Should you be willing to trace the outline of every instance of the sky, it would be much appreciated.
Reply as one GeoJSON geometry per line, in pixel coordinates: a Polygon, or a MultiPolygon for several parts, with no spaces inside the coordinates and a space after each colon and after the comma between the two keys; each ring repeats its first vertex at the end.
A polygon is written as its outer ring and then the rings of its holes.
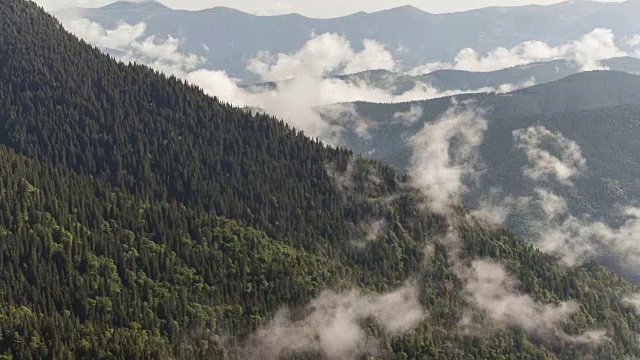
{"type": "MultiPolygon", "coordinates": [[[[254,14],[269,15],[287,13],[299,13],[306,16],[324,18],[342,16],[361,11],[370,12],[407,5],[411,5],[430,12],[438,13],[460,11],[491,6],[516,6],[532,4],[551,4],[561,2],[557,0],[431,0],[376,0],[360,1],[326,0],[322,1],[314,0],[160,0],[164,4],[175,9],[187,9],[191,10],[224,6],[234,8],[254,14]]],[[[35,0],[35,2],[43,6],[48,10],[53,10],[75,6],[88,7],[101,6],[114,1],[112,0],[35,0]]]]}

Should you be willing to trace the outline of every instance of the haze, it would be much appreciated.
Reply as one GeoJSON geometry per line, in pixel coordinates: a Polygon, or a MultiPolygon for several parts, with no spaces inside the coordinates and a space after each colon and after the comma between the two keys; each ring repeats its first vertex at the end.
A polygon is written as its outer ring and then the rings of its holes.
{"type": "MultiPolygon", "coordinates": [[[[254,14],[265,15],[270,15],[290,13],[298,13],[310,17],[324,18],[342,16],[361,11],[369,12],[382,10],[407,5],[411,5],[429,12],[438,13],[461,11],[492,6],[518,6],[535,4],[546,5],[562,2],[555,0],[541,0],[537,1],[521,0],[468,0],[450,1],[438,0],[434,1],[414,0],[409,1],[387,0],[373,0],[365,2],[346,2],[339,0],[329,0],[321,2],[310,0],[244,0],[240,1],[230,0],[162,0],[160,2],[172,8],[194,10],[219,6],[230,7],[254,14]]],[[[49,10],[53,10],[76,6],[83,7],[94,7],[106,5],[114,1],[102,0],[36,0],[35,2],[49,10]]],[[[618,1],[606,1],[610,2],[620,2],[618,1]]]]}

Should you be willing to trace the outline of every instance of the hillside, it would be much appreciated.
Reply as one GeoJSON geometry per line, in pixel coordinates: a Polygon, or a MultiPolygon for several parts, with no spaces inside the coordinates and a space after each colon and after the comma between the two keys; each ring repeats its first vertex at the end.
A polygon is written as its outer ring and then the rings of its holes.
{"type": "MultiPolygon", "coordinates": [[[[429,83],[441,90],[472,90],[486,88],[491,88],[499,90],[502,85],[522,86],[530,82],[541,84],[552,82],[580,72],[580,67],[570,61],[564,60],[553,60],[555,61],[542,62],[487,72],[474,72],[455,70],[441,70],[425,75],[414,77],[415,81],[420,81],[429,83]]],[[[640,60],[632,57],[622,57],[603,60],[600,64],[609,70],[632,73],[640,73],[640,60]]]]}
{"type": "MultiPolygon", "coordinates": [[[[450,91],[469,92],[487,91],[510,92],[517,88],[522,88],[553,82],[581,72],[580,67],[568,60],[555,60],[553,61],[536,63],[487,72],[476,72],[457,70],[439,70],[423,75],[412,75],[396,73],[385,70],[374,70],[334,77],[347,83],[360,84],[366,84],[370,87],[383,89],[394,95],[399,95],[411,90],[423,84],[428,84],[442,92],[450,91]]],[[[628,57],[606,59],[602,61],[602,66],[609,70],[636,74],[640,73],[640,59],[628,57]]],[[[253,90],[273,89],[279,84],[288,82],[284,81],[276,83],[272,82],[253,84],[244,87],[253,90]]]]}
{"type": "Polygon", "coordinates": [[[248,113],[206,96],[201,90],[142,66],[121,64],[65,32],[58,22],[29,1],[5,0],[0,3],[0,141],[0,355],[10,358],[181,358],[346,358],[367,354],[375,358],[520,359],[609,359],[640,355],[640,325],[635,309],[622,299],[640,290],[593,262],[568,269],[502,229],[492,229],[466,218],[462,208],[447,217],[426,211],[424,196],[388,166],[354,157],[350,152],[315,142],[270,116],[248,113]],[[513,301],[551,318],[548,323],[498,317],[479,299],[466,294],[474,280],[465,276],[466,262],[502,273],[504,302],[513,301]],[[487,325],[482,333],[465,331],[464,321],[487,325]],[[453,249],[445,234],[454,231],[460,236],[459,249],[453,249]],[[292,309],[289,321],[280,310],[286,305],[292,309]],[[300,341],[282,347],[289,337],[300,341]]]}
{"type": "MultiPolygon", "coordinates": [[[[616,212],[611,210],[621,206],[636,206],[640,201],[640,189],[638,182],[640,167],[635,155],[640,151],[637,139],[640,135],[637,120],[640,116],[640,77],[619,72],[602,71],[576,74],[555,82],[535,86],[506,94],[480,94],[455,96],[459,102],[472,101],[483,111],[488,123],[478,155],[483,170],[479,178],[467,183],[471,188],[466,200],[468,204],[476,204],[482,199],[490,198],[498,191],[505,196],[522,197],[536,187],[535,183],[527,182],[521,170],[529,164],[523,151],[515,142],[514,131],[540,126],[575,143],[586,161],[586,170],[581,173],[571,191],[557,189],[566,196],[572,214],[588,214],[595,219],[615,220],[616,212]]],[[[342,144],[370,158],[386,162],[404,173],[410,169],[413,151],[410,139],[421,131],[426,124],[433,123],[451,107],[452,97],[402,104],[356,104],[357,115],[369,119],[367,136],[363,137],[354,129],[348,128],[344,134],[342,144]],[[421,116],[406,124],[398,123],[396,114],[404,113],[413,108],[421,116]]],[[[631,279],[640,280],[634,272],[624,272],[631,279]]],[[[517,231],[518,235],[525,236],[524,232],[517,231]]]]}
{"type": "MultiPolygon", "coordinates": [[[[343,34],[357,50],[362,50],[362,39],[375,39],[389,49],[403,65],[409,68],[436,61],[452,61],[461,49],[471,47],[482,54],[501,46],[510,48],[526,41],[537,40],[556,46],[578,38],[598,28],[611,29],[620,40],[640,33],[640,26],[635,19],[640,13],[640,4],[635,1],[622,2],[568,1],[563,3],[546,6],[494,7],[450,14],[433,14],[408,6],[372,13],[362,12],[334,19],[314,19],[295,14],[272,16],[257,16],[222,7],[197,11],[171,10],[152,2],[134,3],[118,3],[97,9],[73,9],[83,16],[99,23],[106,28],[114,28],[121,21],[133,24],[140,22],[147,23],[146,36],[153,35],[164,38],[170,34],[185,39],[184,50],[206,57],[202,44],[216,52],[207,65],[210,69],[224,69],[233,76],[252,83],[255,78],[246,68],[246,60],[261,51],[269,51],[274,54],[295,52],[302,47],[312,34],[334,33],[343,34]],[[234,32],[225,31],[234,27],[234,32]]],[[[64,15],[63,10],[56,15],[64,15]]]]}
{"type": "MultiPolygon", "coordinates": [[[[409,159],[406,148],[396,146],[403,139],[415,133],[427,123],[435,120],[449,109],[454,98],[460,101],[475,101],[479,107],[487,111],[487,117],[491,120],[513,118],[519,118],[535,115],[598,109],[623,105],[631,105],[640,104],[640,76],[614,71],[597,71],[575,74],[554,82],[533,86],[505,94],[482,93],[478,94],[468,94],[416,102],[396,104],[375,104],[362,102],[356,103],[356,110],[359,115],[372,121],[370,138],[362,138],[349,128],[343,137],[343,144],[357,153],[370,153],[373,149],[374,158],[390,164],[400,170],[406,169],[409,159]],[[421,118],[406,126],[399,126],[393,120],[396,113],[407,111],[412,105],[423,109],[421,118]],[[385,143],[395,144],[389,148],[385,147],[385,143]]],[[[582,139],[588,143],[598,139],[582,139]]]]}

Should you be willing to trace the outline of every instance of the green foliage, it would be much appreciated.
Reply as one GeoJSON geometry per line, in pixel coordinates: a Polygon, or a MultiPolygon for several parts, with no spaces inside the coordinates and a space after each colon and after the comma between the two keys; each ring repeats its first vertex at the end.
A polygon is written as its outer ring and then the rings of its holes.
{"type": "MultiPolygon", "coordinates": [[[[522,282],[522,290],[544,303],[572,299],[584,305],[567,326],[568,331],[605,327],[613,340],[599,347],[578,346],[560,349],[554,341],[531,338],[516,329],[504,329],[488,339],[461,334],[458,323],[467,306],[445,249],[436,241],[447,226],[444,218],[421,211],[419,196],[386,165],[356,159],[346,150],[328,148],[266,115],[253,115],[219,102],[175,78],[167,78],[142,66],[119,64],[65,32],[56,21],[28,1],[4,0],[0,5],[0,279],[0,356],[17,359],[46,358],[183,359],[236,357],[247,336],[285,306],[302,307],[323,289],[358,286],[369,291],[387,291],[418,275],[422,302],[431,315],[420,327],[404,336],[388,337],[374,324],[367,323],[367,331],[381,340],[380,350],[389,358],[406,359],[552,359],[591,355],[605,359],[627,354],[640,355],[638,318],[620,299],[636,289],[595,264],[569,271],[505,232],[489,232],[477,226],[465,229],[466,255],[502,259],[522,282]],[[388,225],[366,244],[363,223],[382,219],[388,225]],[[425,259],[423,249],[430,244],[435,255],[425,259]],[[335,186],[341,175],[347,183],[335,186]]],[[[297,354],[301,357],[318,358],[318,354],[297,354]]]]}

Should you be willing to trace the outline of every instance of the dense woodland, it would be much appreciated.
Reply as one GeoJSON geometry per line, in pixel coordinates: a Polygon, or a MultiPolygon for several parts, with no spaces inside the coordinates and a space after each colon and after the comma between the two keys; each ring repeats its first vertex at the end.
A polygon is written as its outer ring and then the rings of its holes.
{"type": "MultiPolygon", "coordinates": [[[[504,263],[520,281],[522,290],[545,304],[575,299],[582,307],[565,326],[566,333],[577,333],[602,327],[611,340],[589,345],[561,342],[557,339],[531,336],[516,328],[499,330],[489,337],[462,334],[457,325],[467,304],[440,239],[448,225],[446,218],[425,212],[422,197],[388,166],[355,158],[348,150],[328,148],[267,115],[247,113],[204,95],[199,89],[141,66],[121,64],[65,32],[58,22],[30,1],[2,0],[0,7],[0,280],[0,359],[141,359],[248,358],[245,339],[284,306],[303,306],[322,290],[358,287],[373,292],[389,291],[414,278],[419,283],[421,304],[431,314],[420,327],[402,336],[390,337],[370,326],[367,331],[383,343],[382,359],[615,359],[640,355],[640,318],[621,298],[639,290],[595,263],[568,270],[507,232],[467,223],[460,226],[466,258],[493,258],[504,263]],[[383,218],[389,226],[363,247],[352,244],[366,237],[364,223],[383,218]],[[427,259],[423,250],[430,243],[434,255],[427,259]]],[[[306,354],[303,358],[319,358],[322,354],[306,354]]]]}

